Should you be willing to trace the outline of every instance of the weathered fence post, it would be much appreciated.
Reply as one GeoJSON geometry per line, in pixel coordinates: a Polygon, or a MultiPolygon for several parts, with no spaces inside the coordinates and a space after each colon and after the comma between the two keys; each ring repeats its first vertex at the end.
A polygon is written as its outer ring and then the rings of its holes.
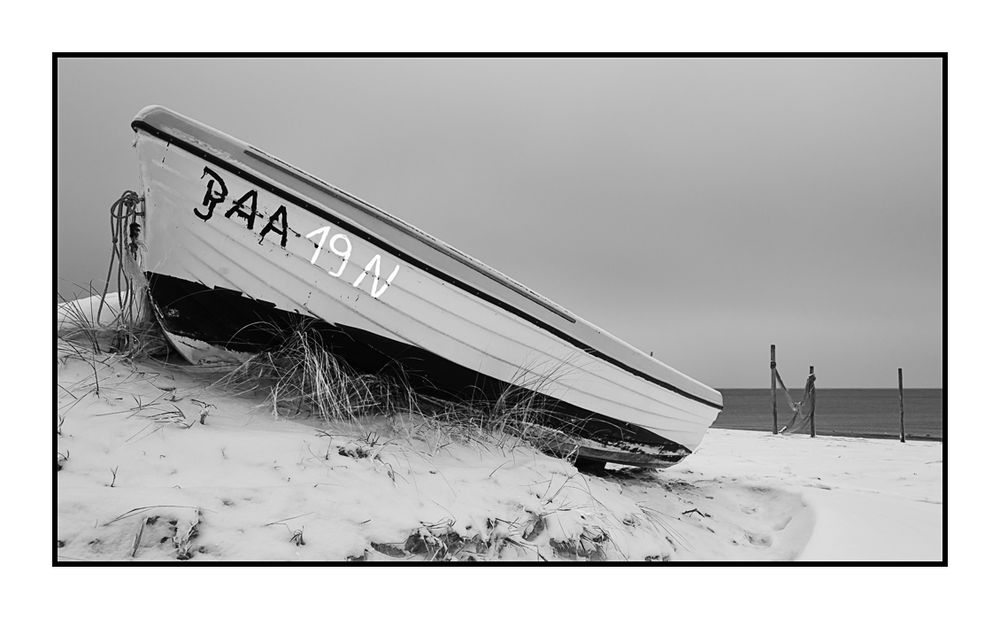
{"type": "Polygon", "coordinates": [[[771,402],[773,425],[772,433],[776,435],[778,434],[778,428],[776,398],[776,367],[775,346],[773,343],[770,347],[771,388],[771,402]]]}
{"type": "Polygon", "coordinates": [[[904,408],[903,389],[903,372],[902,368],[898,368],[898,381],[899,401],[900,441],[905,444],[904,408]]]}
{"type": "MultiPolygon", "coordinates": [[[[810,437],[816,437],[815,423],[816,401],[816,391],[814,386],[813,392],[813,396],[812,407],[810,417],[810,437]]],[[[810,376],[814,375],[814,366],[809,366],[809,374],[810,376]]]]}

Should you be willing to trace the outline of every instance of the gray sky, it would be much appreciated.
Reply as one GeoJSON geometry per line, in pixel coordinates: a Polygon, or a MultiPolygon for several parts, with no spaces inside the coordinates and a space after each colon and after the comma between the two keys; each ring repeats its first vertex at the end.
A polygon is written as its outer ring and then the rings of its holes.
{"type": "Polygon", "coordinates": [[[499,269],[685,373],[717,387],[768,387],[768,344],[777,343],[779,370],[798,387],[810,363],[816,365],[819,387],[891,387],[897,366],[905,367],[908,386],[942,386],[942,286],[941,65],[936,59],[61,59],[58,78],[58,290],[68,296],[80,296],[76,284],[103,284],[110,245],[107,209],[123,190],[139,186],[130,120],[143,105],[161,104],[233,134],[383,208],[499,269]]]}

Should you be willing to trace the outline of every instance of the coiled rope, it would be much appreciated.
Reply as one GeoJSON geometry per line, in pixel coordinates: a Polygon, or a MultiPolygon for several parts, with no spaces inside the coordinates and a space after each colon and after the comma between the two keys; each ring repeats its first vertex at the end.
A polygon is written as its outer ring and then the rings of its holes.
{"type": "Polygon", "coordinates": [[[133,324],[136,317],[133,305],[135,292],[132,281],[126,267],[126,260],[137,261],[138,256],[140,225],[137,221],[138,216],[144,214],[137,209],[144,200],[135,191],[127,190],[112,205],[110,211],[110,224],[112,236],[112,248],[106,280],[97,315],[97,324],[101,325],[100,318],[112,279],[112,273],[115,272],[119,309],[116,319],[117,327],[123,329],[133,324]]]}

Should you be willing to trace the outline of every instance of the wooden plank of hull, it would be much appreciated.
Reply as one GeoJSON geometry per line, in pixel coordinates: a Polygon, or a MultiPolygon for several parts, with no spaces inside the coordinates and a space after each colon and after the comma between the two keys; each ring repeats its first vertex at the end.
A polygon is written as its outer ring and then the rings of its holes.
{"type": "MultiPolygon", "coordinates": [[[[139,130],[137,143],[147,205],[146,254],[143,270],[215,288],[241,291],[251,298],[266,300],[282,310],[320,319],[422,349],[499,381],[540,381],[544,395],[638,426],[693,450],[722,405],[718,393],[672,370],[670,376],[699,395],[692,397],[663,387],[572,343],[474,293],[430,273],[424,265],[387,253],[378,236],[364,228],[371,241],[349,228],[363,226],[362,218],[341,217],[342,227],[265,188],[266,182],[256,183],[221,166],[218,158],[202,156],[196,149],[172,148],[160,138],[139,130]],[[315,265],[311,260],[318,250],[308,233],[330,225],[330,234],[344,233],[351,242],[351,255],[342,269],[339,258],[326,249],[320,251],[315,265]],[[206,168],[210,168],[227,185],[228,197],[206,221],[195,213],[205,214],[206,168]],[[256,190],[257,215],[252,223],[227,213],[234,200],[256,190]],[[283,206],[287,213],[287,233],[284,246],[275,231],[261,236],[262,227],[283,206]],[[376,254],[380,256],[380,279],[364,274],[376,254]],[[398,266],[398,271],[389,284],[387,275],[398,266]]],[[[593,326],[582,322],[573,327],[593,326]]]]}

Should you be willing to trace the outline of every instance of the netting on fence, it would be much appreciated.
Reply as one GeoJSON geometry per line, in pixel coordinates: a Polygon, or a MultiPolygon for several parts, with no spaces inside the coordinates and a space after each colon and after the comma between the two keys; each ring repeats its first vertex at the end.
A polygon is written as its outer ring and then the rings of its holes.
{"type": "Polygon", "coordinates": [[[815,390],[815,375],[811,372],[806,381],[801,400],[796,401],[786,387],[776,367],[774,371],[777,382],[792,412],[792,417],[778,432],[785,434],[802,431],[808,428],[815,412],[816,395],[815,390]]]}

